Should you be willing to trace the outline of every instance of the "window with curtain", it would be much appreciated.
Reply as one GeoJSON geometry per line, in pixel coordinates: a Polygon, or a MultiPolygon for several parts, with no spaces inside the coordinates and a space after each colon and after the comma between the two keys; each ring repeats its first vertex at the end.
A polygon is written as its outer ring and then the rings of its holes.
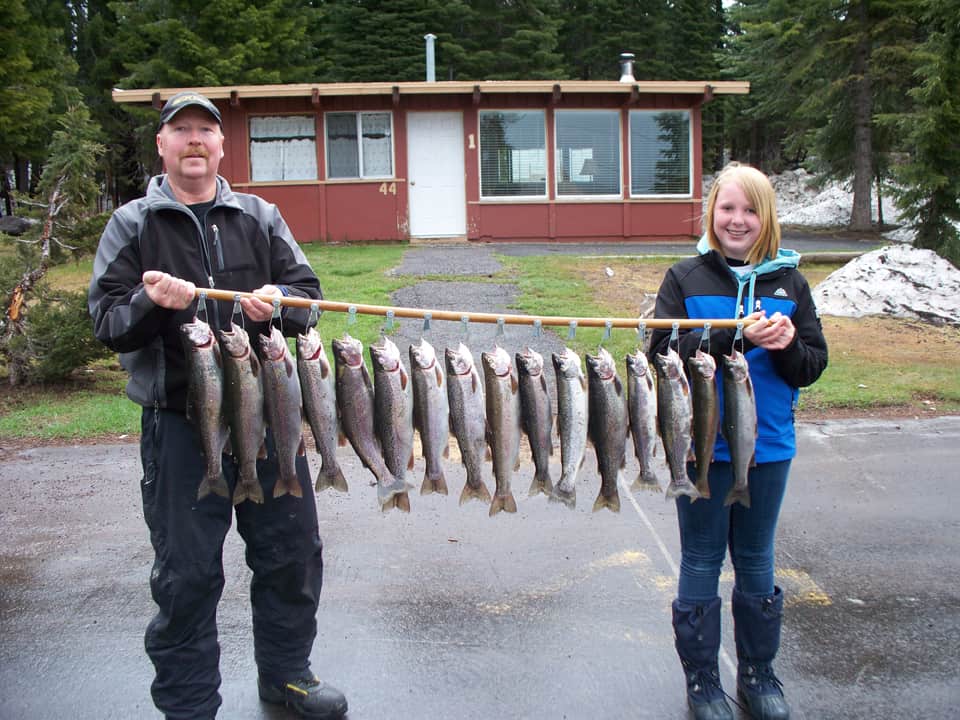
{"type": "Polygon", "coordinates": [[[620,124],[618,110],[597,110],[555,112],[556,136],[555,154],[558,197],[581,196],[621,196],[620,124]]]}
{"type": "Polygon", "coordinates": [[[545,115],[543,111],[480,111],[480,173],[482,198],[517,197],[546,197],[546,152],[545,115]]]}
{"type": "Polygon", "coordinates": [[[313,116],[265,116],[250,118],[250,153],[251,181],[258,182],[304,180],[317,180],[317,173],[315,121],[313,116]]]}
{"type": "Polygon", "coordinates": [[[691,120],[689,111],[657,111],[635,110],[630,112],[630,171],[632,196],[692,196],[691,144],[691,120]]]}
{"type": "Polygon", "coordinates": [[[327,177],[331,179],[344,178],[380,178],[393,176],[393,165],[392,113],[380,112],[336,112],[325,115],[327,154],[327,177]]]}

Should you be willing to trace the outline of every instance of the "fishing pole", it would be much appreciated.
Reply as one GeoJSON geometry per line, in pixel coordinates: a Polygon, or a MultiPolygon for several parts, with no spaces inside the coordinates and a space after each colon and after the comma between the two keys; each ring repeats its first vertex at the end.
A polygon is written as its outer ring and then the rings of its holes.
{"type": "MultiPolygon", "coordinates": [[[[462,322],[465,318],[472,322],[519,325],[568,326],[574,321],[577,327],[608,327],[636,329],[638,325],[638,318],[611,318],[525,315],[452,311],[353,303],[288,296],[278,296],[218,289],[197,288],[195,293],[197,297],[204,293],[207,299],[230,301],[246,297],[259,299],[271,305],[278,300],[281,305],[309,309],[313,305],[326,312],[342,312],[403,318],[423,318],[428,316],[433,320],[444,320],[462,322]]],[[[746,326],[754,322],[746,318],[737,319],[643,318],[642,322],[650,329],[671,329],[676,322],[678,328],[699,328],[708,322],[712,328],[735,328],[739,324],[746,326]]]]}

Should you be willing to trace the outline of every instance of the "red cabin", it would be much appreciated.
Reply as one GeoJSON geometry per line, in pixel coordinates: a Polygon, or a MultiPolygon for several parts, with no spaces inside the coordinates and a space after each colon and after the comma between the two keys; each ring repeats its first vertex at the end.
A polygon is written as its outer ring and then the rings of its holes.
{"type": "MultiPolygon", "coordinates": [[[[474,241],[637,241],[690,239],[701,233],[701,106],[717,94],[747,94],[749,82],[630,81],[519,81],[299,84],[193,88],[213,100],[221,111],[226,141],[220,172],[238,190],[255,193],[277,204],[299,242],[397,241],[434,238],[456,238],[474,241]]],[[[115,102],[151,103],[159,110],[166,98],[186,88],[114,90],[115,102]]]]}

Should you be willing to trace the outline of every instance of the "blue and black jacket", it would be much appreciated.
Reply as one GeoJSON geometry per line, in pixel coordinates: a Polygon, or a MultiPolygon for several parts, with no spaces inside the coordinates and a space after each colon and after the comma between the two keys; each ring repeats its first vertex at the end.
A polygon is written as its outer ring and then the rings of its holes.
{"type": "MultiPolygon", "coordinates": [[[[827,365],[828,356],[826,343],[808,283],[797,268],[801,256],[794,251],[781,249],[776,258],[765,260],[742,277],[732,270],[722,253],[710,248],[705,237],[700,240],[697,256],[680,261],[668,270],[658,293],[654,315],[661,318],[739,318],[757,310],[765,310],[768,317],[777,312],[790,317],[796,329],[795,339],[789,347],[779,351],[768,351],[745,340],[743,350],[749,365],[757,405],[758,429],[755,458],[757,463],[782,461],[794,457],[796,450],[794,415],[799,389],[815,382],[827,365]]],[[[716,358],[718,368],[722,367],[722,355],[731,353],[736,329],[713,329],[710,334],[710,353],[716,358]]],[[[678,352],[685,363],[700,345],[702,329],[680,330],[678,352]]],[[[666,353],[671,330],[654,330],[648,355],[652,361],[656,353],[666,353]]],[[[729,461],[730,455],[727,444],[718,436],[714,460],[729,461]]],[[[722,382],[718,371],[717,380],[721,394],[722,412],[722,382]]]]}

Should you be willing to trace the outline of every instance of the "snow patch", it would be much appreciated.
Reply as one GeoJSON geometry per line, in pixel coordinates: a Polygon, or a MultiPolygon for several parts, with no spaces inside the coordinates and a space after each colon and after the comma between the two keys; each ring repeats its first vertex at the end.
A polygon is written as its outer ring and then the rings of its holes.
{"type": "Polygon", "coordinates": [[[951,324],[960,324],[960,270],[931,250],[919,249],[907,244],[894,244],[863,254],[831,274],[813,289],[813,297],[820,313],[834,316],[861,317],[868,315],[884,315],[951,324]]]}

